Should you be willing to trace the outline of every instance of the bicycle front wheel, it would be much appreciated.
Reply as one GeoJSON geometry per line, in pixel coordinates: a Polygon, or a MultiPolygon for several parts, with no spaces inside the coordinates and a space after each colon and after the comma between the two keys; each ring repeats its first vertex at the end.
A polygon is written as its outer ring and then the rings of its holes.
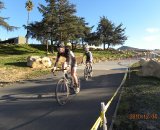
{"type": "Polygon", "coordinates": [[[88,80],[88,70],[87,66],[84,70],[84,76],[85,80],[88,80]]]}
{"type": "Polygon", "coordinates": [[[93,73],[91,64],[89,67],[89,76],[92,77],[93,73]]]}
{"type": "Polygon", "coordinates": [[[55,95],[57,102],[61,105],[63,105],[67,103],[69,95],[69,88],[67,82],[66,83],[65,79],[60,79],[57,84],[55,91],[55,95]]]}

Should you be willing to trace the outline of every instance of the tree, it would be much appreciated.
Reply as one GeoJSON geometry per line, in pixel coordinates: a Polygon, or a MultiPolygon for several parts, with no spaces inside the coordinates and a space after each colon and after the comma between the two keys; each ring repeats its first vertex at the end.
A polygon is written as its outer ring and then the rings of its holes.
{"type": "Polygon", "coordinates": [[[81,18],[80,21],[80,25],[76,25],[78,26],[78,29],[76,30],[80,31],[77,33],[81,36],[79,37],[82,38],[82,45],[86,37],[90,34],[93,27],[89,27],[88,24],[89,23],[86,23],[84,18],[81,18]]]}
{"type": "Polygon", "coordinates": [[[41,42],[41,43],[46,45],[47,47],[46,46],[47,50],[47,55],[48,53],[48,48],[49,44],[48,46],[48,41],[50,38],[49,29],[48,31],[47,25],[45,25],[44,21],[40,21],[42,22],[35,21],[35,22],[29,24],[28,26],[24,25],[23,25],[25,29],[28,28],[29,36],[30,37],[35,39],[41,42]]]}
{"type": "Polygon", "coordinates": [[[91,32],[93,33],[89,33],[85,39],[86,43],[87,41],[89,45],[93,45],[98,46],[102,44],[99,38],[99,34],[98,36],[97,32],[91,32]]]}
{"type": "Polygon", "coordinates": [[[103,45],[104,50],[105,50],[105,46],[107,43],[108,47],[109,48],[112,42],[113,31],[114,29],[114,24],[105,17],[103,16],[104,17],[100,17],[100,21],[98,26],[97,29],[97,34],[99,37],[101,41],[101,42],[103,45]]]}
{"type": "MultiPolygon", "coordinates": [[[[48,4],[44,5],[40,4],[38,7],[39,11],[42,15],[43,19],[39,22],[30,23],[28,26],[28,31],[30,34],[32,38],[36,38],[38,40],[43,41],[43,39],[46,39],[51,41],[51,52],[53,52],[54,48],[53,50],[54,46],[53,45],[59,42],[69,42],[76,43],[81,39],[83,41],[87,34],[90,33],[91,28],[87,26],[89,24],[87,23],[86,23],[84,18],[75,16],[75,11],[76,13],[75,5],[71,4],[66,0],[46,0],[46,3],[48,4]]],[[[27,28],[26,26],[23,27],[27,28]]]]}
{"type": "Polygon", "coordinates": [[[80,41],[81,41],[83,46],[85,39],[90,32],[92,28],[93,27],[86,26],[89,24],[87,23],[86,23],[84,18],[80,17],[76,17],[76,19],[74,23],[73,25],[72,23],[72,31],[70,30],[69,29],[70,33],[70,37],[71,35],[70,40],[74,42],[71,43],[75,43],[75,44],[79,42],[80,41]]]}
{"type": "Polygon", "coordinates": [[[27,25],[29,26],[26,26],[24,25],[25,30],[27,27],[28,29],[29,35],[30,37],[35,39],[39,41],[42,41],[46,36],[47,38],[46,33],[47,35],[46,31],[47,31],[46,27],[43,22],[43,21],[40,22],[36,21],[34,22],[27,25]]]}
{"type": "MultiPolygon", "coordinates": [[[[27,8],[28,13],[27,22],[27,27],[29,23],[29,14],[31,10],[32,12],[33,6],[34,6],[32,1],[31,0],[27,0],[26,4],[25,5],[26,10],[27,8]]],[[[26,38],[26,45],[28,42],[29,34],[28,27],[25,29],[27,29],[26,38]]]]}
{"type": "MultiPolygon", "coordinates": [[[[74,13],[76,12],[75,7],[74,5],[70,4],[69,3],[67,0],[46,0],[47,6],[40,4],[38,8],[43,17],[43,20],[48,29],[50,30],[51,46],[53,46],[53,41],[58,42],[64,41],[68,41],[70,37],[69,30],[70,29],[71,31],[72,24],[75,19],[74,13]]],[[[51,51],[53,52],[53,48],[51,51]]]]}
{"type": "Polygon", "coordinates": [[[113,32],[112,44],[113,46],[118,45],[123,45],[126,40],[127,40],[127,36],[125,36],[125,29],[127,28],[122,28],[123,24],[122,23],[120,24],[116,27],[115,28],[113,32]]]}
{"type": "Polygon", "coordinates": [[[101,42],[104,46],[104,50],[105,48],[106,43],[108,45],[108,49],[112,44],[112,46],[119,45],[123,45],[126,40],[127,40],[127,36],[125,36],[125,29],[127,28],[122,28],[123,24],[122,23],[117,26],[115,26],[115,24],[110,21],[105,17],[104,16],[100,18],[100,20],[99,24],[97,28],[97,35],[98,35],[101,42]]]}
{"type": "MultiPolygon", "coordinates": [[[[5,18],[0,16],[0,26],[4,28],[8,31],[13,31],[13,30],[18,28],[14,26],[10,26],[5,20],[9,19],[7,18],[5,18]]],[[[0,2],[0,10],[3,9],[4,9],[4,4],[1,0],[0,2]]]]}
{"type": "Polygon", "coordinates": [[[43,17],[43,21],[49,30],[50,30],[51,46],[53,46],[53,42],[57,43],[58,42],[66,42],[71,41],[72,43],[81,37],[81,38],[84,37],[84,33],[87,32],[88,27],[85,26],[86,24],[84,20],[84,18],[78,17],[74,14],[76,13],[75,5],[71,4],[66,0],[46,0],[47,5],[45,6],[41,4],[40,4],[38,8],[43,17]]]}

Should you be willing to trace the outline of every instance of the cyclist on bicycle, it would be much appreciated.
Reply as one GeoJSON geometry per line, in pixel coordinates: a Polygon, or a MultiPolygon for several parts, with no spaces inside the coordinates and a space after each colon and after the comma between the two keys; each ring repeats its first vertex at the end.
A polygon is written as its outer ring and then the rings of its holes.
{"type": "Polygon", "coordinates": [[[89,51],[89,46],[87,44],[84,49],[85,49],[85,51],[83,55],[82,62],[83,64],[83,58],[86,57],[86,62],[85,63],[90,65],[91,69],[90,67],[92,73],[92,67],[93,57],[91,51],[89,51]]]}
{"type": "Polygon", "coordinates": [[[63,64],[62,67],[63,69],[67,69],[67,70],[71,69],[71,76],[73,77],[75,85],[74,88],[75,86],[74,90],[75,88],[75,93],[79,93],[80,90],[78,82],[77,73],[76,74],[77,66],[76,59],[73,52],[69,49],[70,47],[68,46],[71,46],[71,43],[67,43],[66,46],[62,43],[61,43],[57,45],[57,51],[58,51],[56,60],[53,69],[52,67],[52,71],[53,73],[56,69],[56,67],[58,63],[61,56],[65,58],[66,58],[66,60],[63,64]]]}

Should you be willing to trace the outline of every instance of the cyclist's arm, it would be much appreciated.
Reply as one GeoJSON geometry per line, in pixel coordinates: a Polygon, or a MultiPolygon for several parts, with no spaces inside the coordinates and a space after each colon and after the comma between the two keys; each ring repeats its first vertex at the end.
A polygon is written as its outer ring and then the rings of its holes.
{"type": "Polygon", "coordinates": [[[54,67],[56,67],[58,63],[60,56],[60,55],[61,54],[57,53],[56,61],[55,62],[54,67]]]}
{"type": "Polygon", "coordinates": [[[53,68],[52,66],[51,72],[55,73],[53,72],[55,71],[57,67],[56,67],[60,57],[61,56],[57,53],[56,61],[55,62],[53,68]]]}
{"type": "Polygon", "coordinates": [[[67,50],[66,54],[66,58],[67,66],[69,67],[70,66],[72,61],[72,57],[74,57],[74,55],[72,51],[68,50],[67,50]]]}
{"type": "Polygon", "coordinates": [[[92,64],[93,58],[92,53],[90,51],[89,55],[90,53],[90,61],[92,64]]]}

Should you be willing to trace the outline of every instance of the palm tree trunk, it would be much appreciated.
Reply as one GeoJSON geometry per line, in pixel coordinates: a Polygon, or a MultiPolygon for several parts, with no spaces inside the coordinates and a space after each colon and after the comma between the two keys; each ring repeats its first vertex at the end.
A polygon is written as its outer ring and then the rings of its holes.
{"type": "Polygon", "coordinates": [[[106,49],[109,49],[110,45],[110,43],[108,43],[108,48],[106,49]]]}
{"type": "Polygon", "coordinates": [[[28,34],[29,36],[28,32],[29,34],[28,30],[29,20],[29,12],[28,10],[28,14],[27,23],[27,29],[26,40],[26,44],[28,44],[28,34]]]}

